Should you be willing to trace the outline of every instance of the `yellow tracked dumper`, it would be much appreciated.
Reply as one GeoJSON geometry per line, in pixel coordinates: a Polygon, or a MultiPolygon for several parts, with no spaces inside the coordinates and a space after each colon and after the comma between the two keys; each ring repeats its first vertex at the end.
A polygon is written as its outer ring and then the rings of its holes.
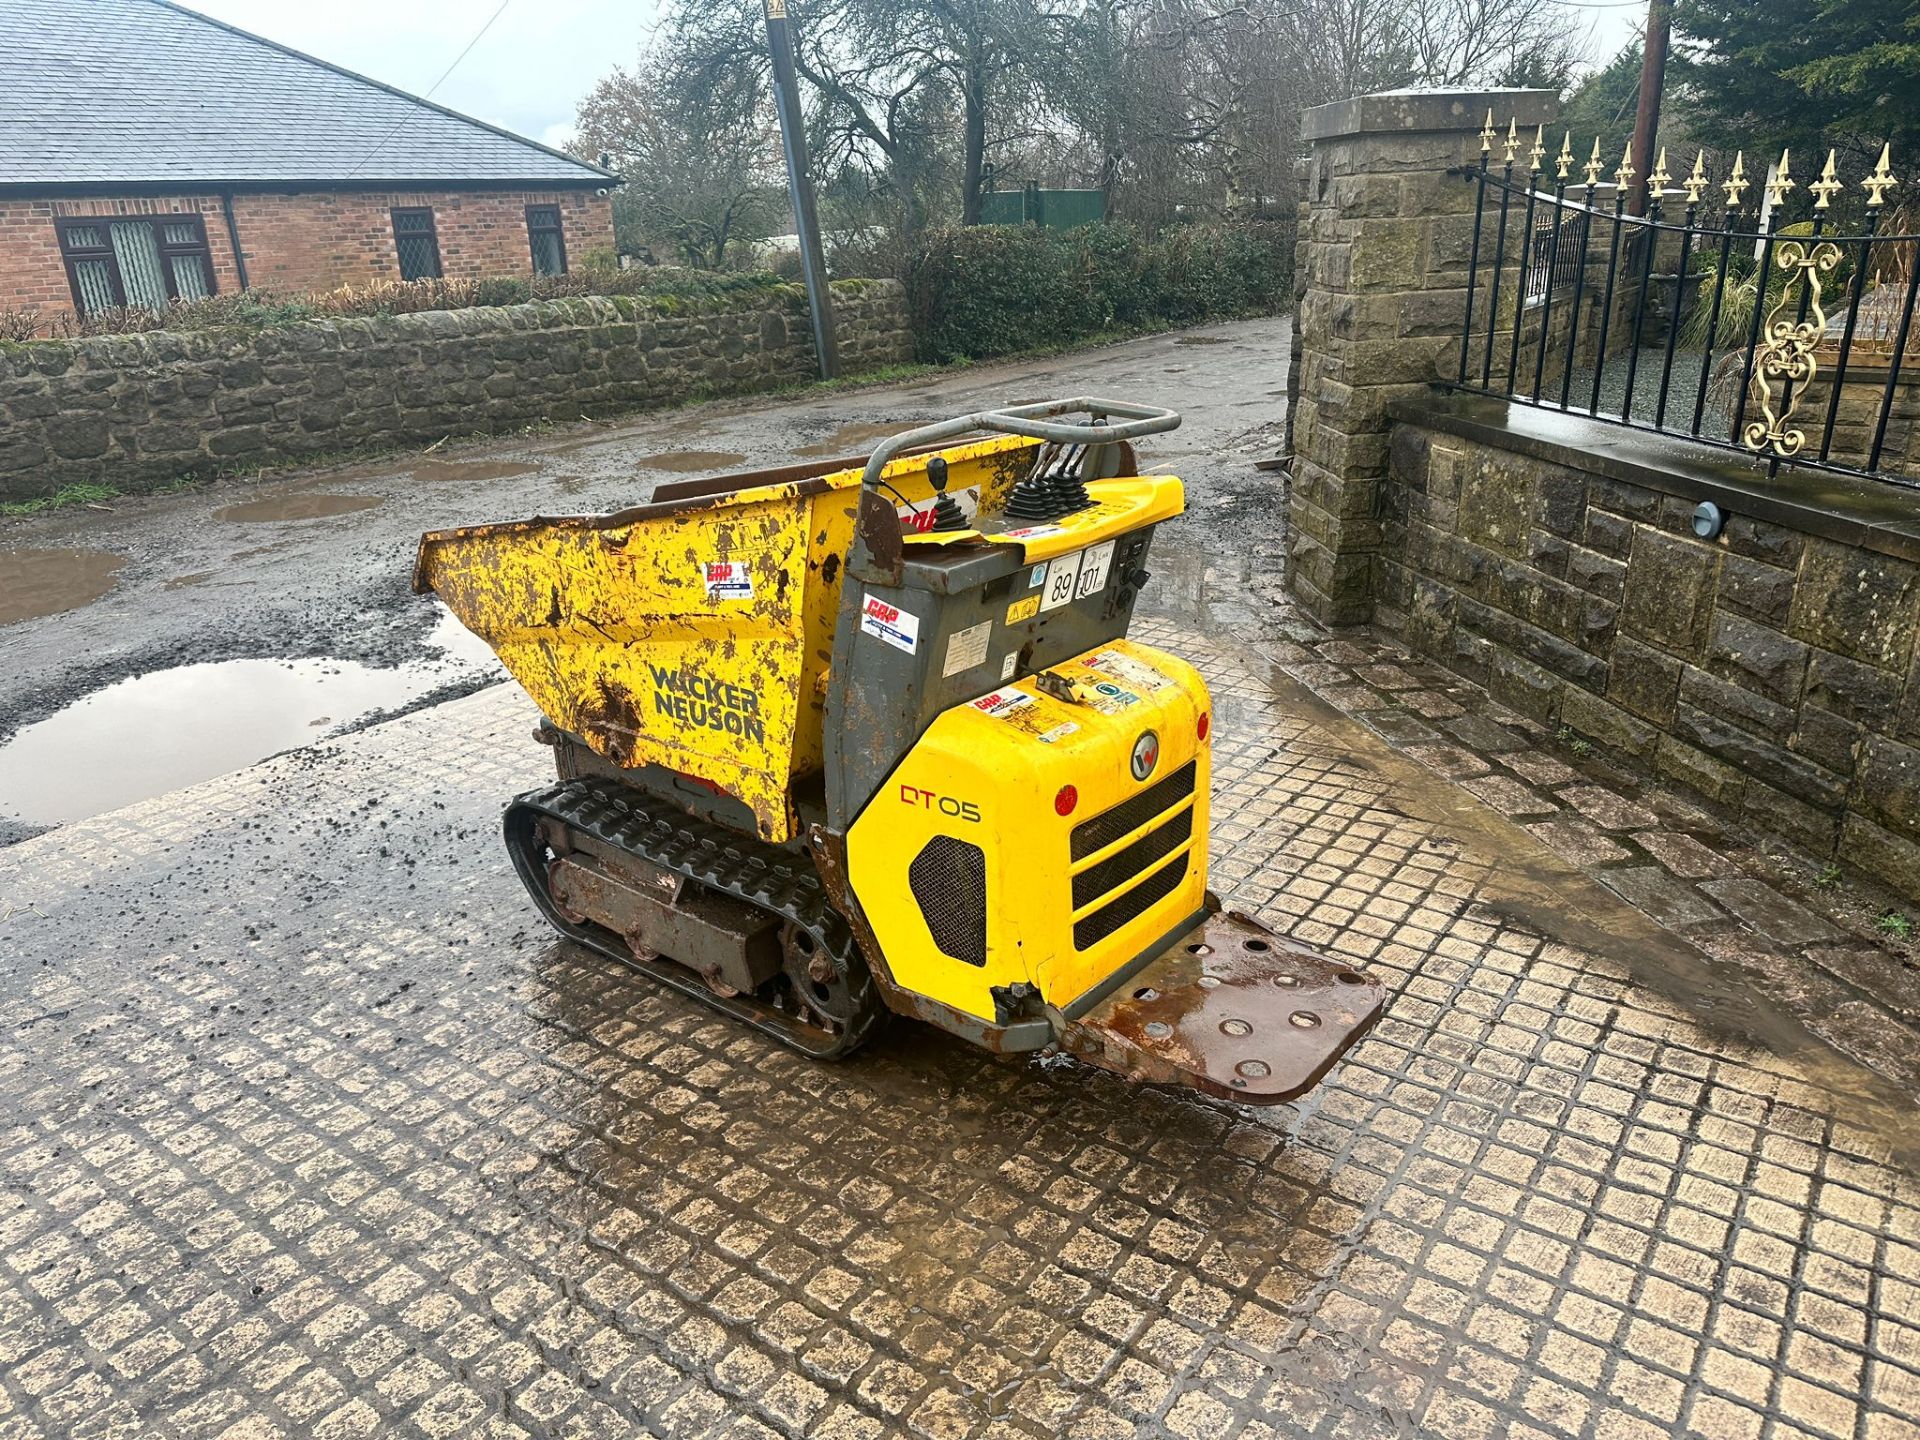
{"type": "Polygon", "coordinates": [[[414,578],[491,646],[545,715],[536,737],[555,749],[558,782],[512,800],[503,819],[508,849],[533,898],[559,931],[821,1059],[848,1055],[898,1012],[1002,1053],[1060,1049],[1139,1081],[1181,1084],[1250,1104],[1284,1101],[1310,1088],[1377,1017],[1384,995],[1376,980],[1221,908],[1207,886],[1211,698],[1192,666],[1126,637],[1155,527],[1185,508],[1178,478],[1138,474],[1131,440],[1179,425],[1173,411],[1085,397],[1000,409],[906,432],[864,457],[660,486],[649,503],[607,515],[526,520],[432,532],[421,539],[414,578]]]}

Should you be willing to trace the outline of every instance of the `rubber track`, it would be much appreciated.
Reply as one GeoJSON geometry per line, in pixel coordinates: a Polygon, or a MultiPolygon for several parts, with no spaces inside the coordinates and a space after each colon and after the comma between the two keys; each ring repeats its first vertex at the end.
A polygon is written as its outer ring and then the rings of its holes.
{"type": "Polygon", "coordinates": [[[519,796],[506,808],[502,826],[511,857],[532,897],[555,928],[568,937],[751,1025],[815,1059],[839,1059],[854,1052],[878,1031],[888,1013],[845,920],[829,902],[817,872],[791,854],[675,810],[650,808],[644,797],[615,781],[590,777],[560,782],[519,796]],[[642,961],[603,927],[574,925],[558,913],[548,892],[542,852],[535,833],[538,818],[548,817],[579,833],[784,918],[807,930],[835,963],[854,1003],[855,1015],[842,1034],[831,1036],[749,996],[718,997],[691,971],[669,960],[642,961]]]}

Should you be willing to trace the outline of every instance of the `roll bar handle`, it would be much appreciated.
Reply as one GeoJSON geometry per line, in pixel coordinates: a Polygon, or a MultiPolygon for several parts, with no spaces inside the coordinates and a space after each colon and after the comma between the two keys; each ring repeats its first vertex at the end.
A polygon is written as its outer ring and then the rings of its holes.
{"type": "Polygon", "coordinates": [[[871,453],[862,475],[862,487],[877,487],[887,463],[904,451],[981,429],[1064,444],[1095,445],[1113,443],[1173,430],[1181,424],[1181,414],[1170,409],[1091,397],[1074,397],[982,411],[908,431],[885,440],[871,453]],[[1051,417],[1080,413],[1097,418],[1094,423],[1071,423],[1051,417]],[[1118,417],[1119,423],[1112,423],[1107,417],[1118,417]]]}

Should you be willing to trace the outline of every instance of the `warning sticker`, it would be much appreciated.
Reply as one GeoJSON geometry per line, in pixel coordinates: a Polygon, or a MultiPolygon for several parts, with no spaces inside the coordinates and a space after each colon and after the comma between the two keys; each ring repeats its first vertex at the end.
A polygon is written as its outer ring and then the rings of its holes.
{"type": "Polygon", "coordinates": [[[1075,722],[1066,721],[1040,734],[1037,738],[1043,743],[1052,744],[1070,735],[1078,732],[1080,727],[1075,722]]]}
{"type": "Polygon", "coordinates": [[[987,620],[953,634],[949,639],[941,674],[945,677],[984,664],[992,629],[992,620],[987,620]]]}
{"type": "Polygon", "coordinates": [[[1085,658],[1081,664],[1137,691],[1151,693],[1171,686],[1174,682],[1149,665],[1132,657],[1113,650],[1106,650],[1085,658]]]}
{"type": "MultiPolygon", "coordinates": [[[[934,522],[934,501],[930,499],[914,504],[899,504],[895,508],[904,530],[915,533],[930,533],[934,522]]],[[[946,492],[954,499],[970,525],[978,513],[980,492],[978,485],[946,492]]]]}
{"type": "Polygon", "coordinates": [[[861,631],[911,655],[917,650],[919,618],[873,595],[866,593],[861,618],[861,631]]]}
{"type": "Polygon", "coordinates": [[[1022,623],[1034,617],[1040,609],[1041,599],[1040,595],[1029,595],[1014,601],[1010,604],[1006,613],[1006,623],[1011,626],[1022,623]]]}
{"type": "Polygon", "coordinates": [[[1043,588],[1040,608],[1042,612],[1052,611],[1070,602],[1074,599],[1079,570],[1079,551],[1073,555],[1058,557],[1051,561],[1045,584],[1043,588]]]}
{"type": "Polygon", "coordinates": [[[1004,717],[1033,704],[1033,696],[1018,688],[1009,686],[998,689],[971,702],[973,707],[989,715],[1004,717]]]}
{"type": "Polygon", "coordinates": [[[1077,583],[1074,593],[1075,598],[1082,598],[1099,592],[1105,588],[1116,543],[1110,540],[1093,546],[1081,552],[1077,583]]]}
{"type": "Polygon", "coordinates": [[[716,561],[704,563],[703,570],[705,595],[708,602],[727,600],[752,600],[754,591],[751,571],[748,563],[743,561],[716,561]]]}

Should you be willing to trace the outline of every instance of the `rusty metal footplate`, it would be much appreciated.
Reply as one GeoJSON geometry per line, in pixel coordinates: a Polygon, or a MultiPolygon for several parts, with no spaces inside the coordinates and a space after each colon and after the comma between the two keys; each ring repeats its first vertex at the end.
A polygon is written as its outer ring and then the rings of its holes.
{"type": "Polygon", "coordinates": [[[1379,1018],[1386,987],[1362,972],[1276,934],[1242,914],[1213,912],[1080,1015],[1055,1019],[1063,1047],[1087,1061],[1139,1081],[1185,1085],[1250,1105],[1282,1103],[1308,1091],[1379,1018]]]}

